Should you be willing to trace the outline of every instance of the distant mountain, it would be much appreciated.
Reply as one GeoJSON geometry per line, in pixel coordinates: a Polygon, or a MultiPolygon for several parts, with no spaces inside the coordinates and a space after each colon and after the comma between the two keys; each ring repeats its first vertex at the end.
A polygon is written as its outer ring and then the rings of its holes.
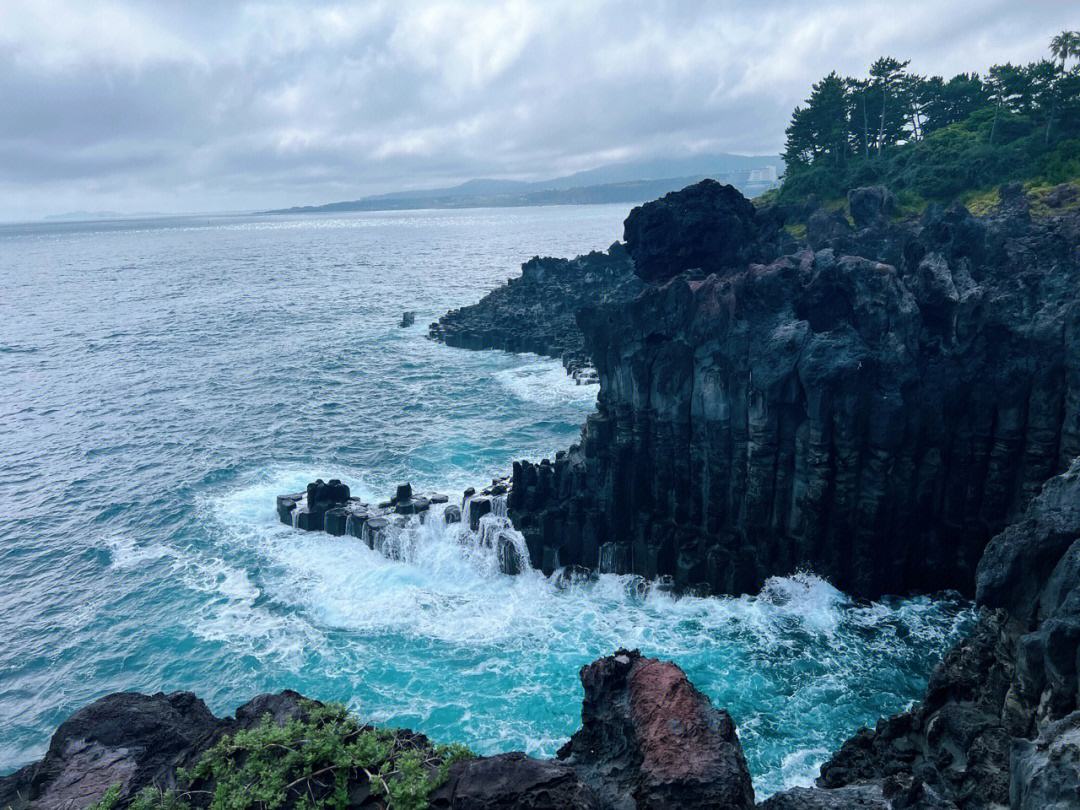
{"type": "Polygon", "coordinates": [[[579,172],[542,183],[546,188],[572,188],[603,184],[693,176],[714,177],[772,167],[778,175],[783,173],[783,160],[778,156],[747,156],[721,153],[683,158],[656,159],[635,161],[613,164],[579,172]]]}
{"type": "Polygon", "coordinates": [[[725,154],[715,154],[686,158],[634,161],[604,166],[542,181],[524,181],[489,179],[475,179],[452,187],[394,192],[316,206],[295,207],[264,212],[272,214],[317,213],[435,208],[507,207],[568,204],[590,204],[645,201],[709,177],[732,184],[751,197],[775,187],[777,176],[783,173],[783,161],[777,156],[748,156],[725,154]]]}

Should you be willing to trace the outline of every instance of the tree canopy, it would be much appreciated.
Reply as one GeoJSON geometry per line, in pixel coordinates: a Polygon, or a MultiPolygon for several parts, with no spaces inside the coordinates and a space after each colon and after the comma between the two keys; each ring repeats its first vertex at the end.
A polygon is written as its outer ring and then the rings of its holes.
{"type": "Polygon", "coordinates": [[[1048,58],[1022,65],[1007,63],[993,66],[984,74],[962,73],[950,78],[922,75],[909,68],[910,62],[887,56],[875,60],[864,77],[843,77],[834,71],[813,85],[805,103],[795,108],[787,130],[784,157],[788,168],[780,197],[837,196],[858,185],[882,182],[897,190],[927,199],[946,199],[968,190],[1015,179],[1038,179],[1055,182],[1080,178],[1080,32],[1065,31],[1051,39],[1048,58]]]}

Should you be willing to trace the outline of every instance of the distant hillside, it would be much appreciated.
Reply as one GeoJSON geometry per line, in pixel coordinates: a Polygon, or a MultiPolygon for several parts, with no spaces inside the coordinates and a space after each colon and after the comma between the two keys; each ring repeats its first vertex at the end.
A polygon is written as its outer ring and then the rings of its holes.
{"type": "Polygon", "coordinates": [[[776,187],[776,177],[783,172],[783,162],[778,156],[749,156],[718,154],[686,158],[628,162],[606,166],[548,180],[534,182],[491,179],[474,179],[453,187],[395,192],[317,206],[307,206],[267,211],[272,214],[313,213],[440,208],[507,207],[570,204],[594,204],[645,201],[709,177],[734,185],[751,197],[776,187]]]}

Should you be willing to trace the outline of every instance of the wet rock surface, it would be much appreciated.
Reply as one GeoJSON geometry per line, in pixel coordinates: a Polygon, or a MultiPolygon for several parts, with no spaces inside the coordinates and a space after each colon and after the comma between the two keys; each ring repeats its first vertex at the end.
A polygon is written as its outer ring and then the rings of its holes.
{"type": "MultiPolygon", "coordinates": [[[[718,249],[717,272],[704,276],[689,269],[648,288],[632,301],[583,309],[578,319],[601,383],[597,412],[588,418],[580,443],[549,464],[516,463],[509,512],[528,542],[532,564],[549,572],[560,565],[603,566],[601,547],[614,542],[625,550],[606,553],[613,566],[650,578],[669,575],[679,587],[723,593],[757,592],[766,578],[809,567],[846,591],[863,596],[954,589],[973,594],[976,565],[987,542],[1021,512],[1045,480],[1063,470],[1080,449],[1080,219],[1074,214],[1033,220],[1022,201],[1005,193],[1001,209],[990,217],[975,218],[961,207],[931,207],[921,219],[900,224],[889,219],[889,195],[881,189],[861,189],[852,199],[860,228],[839,212],[821,215],[834,223],[798,249],[765,263],[729,265],[752,222],[731,192],[701,184],[640,208],[627,221],[629,250],[647,278],[706,264],[696,257],[718,249]],[[665,269],[653,264],[655,255],[684,257],[665,269]]],[[[755,213],[745,254],[784,250],[790,237],[772,227],[784,212],[755,213]]]]}
{"type": "Polygon", "coordinates": [[[478,494],[473,487],[466,490],[459,504],[449,504],[449,496],[438,493],[417,494],[409,483],[398,485],[394,496],[387,501],[371,504],[351,495],[348,487],[335,479],[328,482],[319,479],[308,486],[305,492],[277,496],[277,510],[280,522],[305,531],[322,531],[334,536],[356,538],[390,559],[401,560],[409,556],[402,539],[413,520],[425,523],[433,512],[436,519],[446,525],[462,523],[472,534],[459,537],[462,542],[474,539],[486,548],[494,550],[499,570],[506,575],[517,575],[528,566],[527,552],[507,516],[506,504],[510,483],[498,478],[478,494]]]}
{"type": "Polygon", "coordinates": [[[483,297],[477,304],[451,311],[430,326],[428,336],[454,347],[472,349],[496,349],[515,352],[529,352],[560,359],[569,372],[583,383],[596,381],[584,350],[583,337],[574,316],[582,308],[600,303],[626,301],[637,295],[644,286],[633,272],[633,265],[623,246],[617,242],[605,253],[595,252],[574,259],[534,258],[522,265],[522,274],[483,297]]]}
{"type": "Polygon", "coordinates": [[[1077,459],[1067,472],[1050,480],[1022,517],[991,541],[978,568],[977,600],[984,610],[974,633],[951,650],[931,676],[925,699],[911,711],[880,721],[874,730],[864,729],[848,741],[822,768],[819,784],[824,789],[888,779],[942,798],[946,807],[973,808],[1009,807],[1027,809],[1080,807],[1080,674],[1080,578],[1077,566],[1080,549],[1080,463],[1077,459]]]}
{"type": "Polygon", "coordinates": [[[675,664],[642,657],[637,651],[620,650],[581,669],[581,679],[585,692],[582,713],[582,727],[558,753],[559,759],[574,767],[599,794],[605,808],[753,808],[753,788],[732,719],[725,711],[712,707],[709,699],[697,690],[675,664]]]}
{"type": "MultiPolygon", "coordinates": [[[[677,666],[622,650],[581,670],[586,691],[581,729],[555,760],[536,760],[517,752],[460,761],[450,768],[447,779],[429,796],[430,807],[457,810],[546,810],[644,808],[710,808],[732,810],[754,807],[750,780],[731,718],[696,690],[677,666]]],[[[200,755],[224,735],[255,726],[268,716],[279,726],[306,711],[304,697],[288,690],[275,695],[261,695],[238,709],[234,718],[217,719],[192,693],[145,695],[130,693],[108,695],[76,713],[58,729],[44,760],[0,781],[0,806],[20,809],[87,807],[114,785],[122,788],[118,806],[123,807],[145,786],[167,789],[176,785],[176,769],[195,765],[200,755]]],[[[349,784],[350,806],[382,807],[386,804],[364,784],[349,784]]],[[[428,745],[424,736],[400,731],[398,736],[428,745]]],[[[193,794],[189,797],[198,807],[206,804],[209,794],[193,794]]]]}

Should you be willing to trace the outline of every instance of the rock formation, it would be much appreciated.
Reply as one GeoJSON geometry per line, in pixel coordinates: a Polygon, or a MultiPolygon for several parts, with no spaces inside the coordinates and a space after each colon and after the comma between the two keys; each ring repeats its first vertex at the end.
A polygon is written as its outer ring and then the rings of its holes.
{"type": "Polygon", "coordinates": [[[616,810],[639,808],[750,808],[755,804],[752,785],[732,719],[725,711],[713,708],[708,698],[697,690],[675,664],[642,657],[637,651],[620,650],[581,669],[581,678],[585,691],[582,714],[582,727],[558,753],[559,758],[572,766],[597,793],[603,805],[616,810]]]}
{"type": "Polygon", "coordinates": [[[1065,473],[1049,481],[1022,518],[992,540],[978,566],[977,600],[984,611],[973,634],[953,648],[932,674],[924,700],[913,710],[880,721],[874,730],[862,729],[823,766],[818,790],[803,790],[798,796],[778,797],[768,807],[783,808],[848,806],[824,803],[839,798],[833,789],[880,791],[903,800],[898,807],[946,807],[964,810],[1005,807],[1021,810],[1058,810],[1080,807],[1080,492],[1080,458],[1065,473]],[[806,804],[784,803],[802,796],[806,804]]]}
{"type": "Polygon", "coordinates": [[[276,695],[262,695],[237,710],[235,718],[221,720],[215,717],[201,700],[189,692],[147,695],[132,693],[116,693],[101,698],[76,712],[58,728],[43,759],[7,777],[0,777],[0,807],[16,809],[27,807],[54,810],[89,807],[114,785],[121,786],[120,800],[127,801],[149,784],[166,789],[176,786],[176,769],[193,766],[200,755],[225,734],[252,727],[269,713],[280,725],[299,711],[300,695],[289,690],[276,695]]]}
{"type": "MultiPolygon", "coordinates": [[[[754,806],[750,779],[732,721],[726,713],[713,708],[676,665],[642,657],[638,652],[621,650],[582,669],[585,692],[581,729],[553,761],[532,759],[519,752],[465,760],[451,765],[447,780],[428,797],[432,807],[453,810],[618,810],[625,808],[709,808],[713,810],[748,810],[754,806]]],[[[191,766],[222,736],[255,727],[267,715],[280,726],[305,711],[302,697],[294,692],[260,696],[238,709],[234,718],[218,719],[191,693],[144,695],[129,693],[109,695],[80,710],[59,727],[44,759],[0,780],[0,807],[54,809],[89,806],[113,786],[119,786],[121,808],[145,787],[175,788],[178,768],[191,766]]],[[[349,785],[350,806],[384,807],[383,800],[366,789],[366,777],[359,775],[365,784],[349,785]]],[[[195,807],[208,805],[209,792],[186,796],[195,807]]],[[[401,732],[411,745],[430,746],[424,736],[401,732]]]]}
{"type": "Polygon", "coordinates": [[[878,188],[851,193],[857,228],[840,213],[811,216],[807,242],[795,247],[778,211],[754,212],[729,189],[705,182],[634,210],[627,220],[627,246],[640,275],[652,282],[635,300],[583,309],[577,318],[601,383],[597,412],[588,418],[580,444],[548,463],[515,463],[509,513],[527,540],[533,565],[549,571],[566,564],[674,578],[678,587],[725,593],[756,592],[766,577],[810,567],[843,589],[863,596],[954,588],[972,594],[975,569],[986,543],[1023,509],[1042,484],[1080,452],[1080,219],[1074,214],[1033,220],[1017,190],[1005,189],[1001,211],[979,219],[960,207],[931,207],[919,221],[895,224],[889,217],[892,196],[878,188]]]}
{"type": "MultiPolygon", "coordinates": [[[[583,338],[574,316],[581,308],[599,303],[625,301],[637,295],[644,285],[633,273],[633,266],[623,246],[617,242],[605,253],[595,252],[571,260],[536,257],[522,265],[522,274],[488,294],[477,304],[451,311],[430,326],[428,336],[454,347],[472,349],[496,349],[515,352],[529,352],[560,359],[569,372],[587,371],[589,364],[583,349],[583,338]]],[[[596,382],[586,374],[582,381],[596,382]]]]}
{"type": "Polygon", "coordinates": [[[335,478],[327,482],[320,479],[308,485],[306,492],[284,494],[277,497],[277,512],[281,523],[306,531],[324,531],[332,536],[356,538],[390,559],[400,560],[408,558],[408,530],[430,518],[446,524],[463,524],[458,529],[459,542],[473,542],[495,554],[499,570],[504,574],[516,575],[528,566],[527,553],[520,534],[514,530],[506,512],[507,481],[497,480],[478,494],[473,487],[465,491],[460,506],[449,504],[449,496],[440,493],[414,494],[410,483],[399,485],[394,496],[387,501],[372,505],[351,495],[348,487],[335,478]]]}

